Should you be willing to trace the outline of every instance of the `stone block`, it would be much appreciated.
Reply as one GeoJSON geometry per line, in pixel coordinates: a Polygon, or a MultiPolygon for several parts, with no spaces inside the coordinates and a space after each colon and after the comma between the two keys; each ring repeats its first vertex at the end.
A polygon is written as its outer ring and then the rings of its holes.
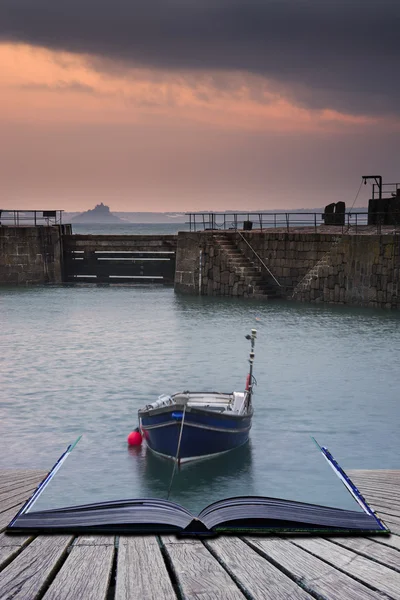
{"type": "Polygon", "coordinates": [[[335,302],[339,302],[340,300],[340,288],[339,284],[335,284],[334,291],[334,300],[335,302]]]}
{"type": "Polygon", "coordinates": [[[220,276],[221,285],[222,284],[224,285],[229,283],[229,271],[223,271],[220,276]]]}

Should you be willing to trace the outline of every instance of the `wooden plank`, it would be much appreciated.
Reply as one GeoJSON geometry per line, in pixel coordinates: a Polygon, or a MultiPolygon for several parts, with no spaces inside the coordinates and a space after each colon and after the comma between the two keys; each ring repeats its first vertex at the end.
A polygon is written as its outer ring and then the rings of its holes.
{"type": "Polygon", "coordinates": [[[30,536],[9,535],[2,533],[0,536],[0,570],[17,554],[19,553],[22,547],[29,543],[33,538],[30,536]]]}
{"type": "Polygon", "coordinates": [[[364,495],[364,497],[368,503],[370,507],[378,510],[383,509],[387,509],[395,512],[400,515],[400,502],[393,502],[378,496],[367,494],[369,495],[364,495]]]}
{"type": "Polygon", "coordinates": [[[27,499],[32,495],[36,488],[31,486],[26,486],[28,487],[19,488],[13,491],[10,490],[9,492],[5,493],[0,496],[0,512],[6,510],[17,503],[27,499]]]}
{"type": "Polygon", "coordinates": [[[206,547],[210,549],[231,576],[249,596],[255,599],[265,600],[308,599],[312,597],[283,573],[262,557],[254,550],[237,537],[224,537],[205,542],[206,547]]]}
{"type": "Polygon", "coordinates": [[[155,536],[121,536],[119,540],[115,600],[130,600],[135,597],[144,600],[176,600],[176,595],[163,558],[159,544],[155,536]]]}
{"type": "Polygon", "coordinates": [[[5,511],[0,513],[0,532],[2,532],[7,526],[13,518],[17,513],[19,509],[23,506],[24,502],[20,502],[19,504],[5,511]]]}
{"type": "Polygon", "coordinates": [[[22,479],[8,480],[0,483],[0,493],[4,493],[10,490],[17,489],[21,487],[24,487],[29,484],[37,487],[42,480],[42,479],[38,477],[33,476],[22,479]]]}
{"type": "Polygon", "coordinates": [[[400,492],[400,486],[381,484],[377,483],[375,484],[362,482],[357,486],[363,495],[369,492],[373,492],[384,495],[388,497],[392,497],[396,498],[400,492]]]}
{"type": "Polygon", "coordinates": [[[16,600],[35,600],[44,589],[52,575],[57,569],[60,562],[65,554],[72,539],[70,536],[41,536],[34,539],[0,574],[0,582],[1,598],[16,600]]]}
{"type": "Polygon", "coordinates": [[[391,533],[392,534],[398,536],[396,535],[400,535],[400,526],[396,524],[390,522],[386,519],[384,519],[385,524],[387,525],[391,533]]]}
{"type": "Polygon", "coordinates": [[[247,541],[251,546],[260,551],[263,556],[270,560],[297,582],[306,590],[327,600],[382,600],[381,594],[369,589],[361,583],[346,575],[337,571],[334,567],[322,561],[291,543],[288,539],[249,537],[247,541]]]}
{"type": "Polygon", "coordinates": [[[400,517],[387,513],[381,510],[378,511],[378,515],[380,515],[385,522],[387,521],[395,524],[400,525],[400,517]]]}
{"type": "Polygon", "coordinates": [[[388,546],[400,550],[400,536],[398,535],[391,535],[389,536],[377,536],[373,538],[367,538],[372,540],[376,543],[380,545],[388,546]]]}
{"type": "Polygon", "coordinates": [[[376,481],[378,480],[383,481],[394,481],[400,483],[400,469],[396,470],[349,470],[348,473],[350,477],[358,480],[369,479],[376,481]]]}
{"type": "Polygon", "coordinates": [[[108,590],[111,577],[114,552],[114,545],[104,544],[91,544],[87,545],[73,545],[68,557],[57,574],[49,589],[44,596],[44,600],[74,600],[78,599],[93,600],[106,600],[108,590]]]}
{"type": "Polygon", "coordinates": [[[14,481],[10,481],[0,486],[0,492],[1,496],[13,491],[29,486],[34,488],[38,488],[37,487],[42,480],[35,477],[30,477],[32,478],[27,477],[27,478],[20,481],[18,480],[14,481]]]}
{"type": "Polygon", "coordinates": [[[195,541],[192,543],[168,543],[164,546],[179,584],[182,593],[185,598],[198,598],[202,600],[211,600],[215,599],[234,600],[238,599],[242,600],[245,597],[237,586],[220,564],[200,541],[195,541]]]}
{"type": "Polygon", "coordinates": [[[397,550],[381,544],[376,543],[376,541],[371,539],[358,537],[358,538],[339,537],[337,538],[329,538],[329,541],[333,541],[337,544],[378,562],[400,572],[400,555],[397,550]]]}
{"type": "Polygon", "coordinates": [[[351,576],[366,583],[373,588],[385,593],[395,599],[400,599],[400,573],[357,554],[343,547],[339,547],[335,544],[327,540],[318,538],[308,539],[293,539],[294,544],[320,558],[351,576]]]}
{"type": "Polygon", "coordinates": [[[371,474],[374,476],[384,475],[388,475],[396,477],[400,479],[400,469],[377,469],[373,470],[369,469],[352,469],[348,471],[349,474],[353,474],[355,476],[369,475],[371,474]]]}
{"type": "Polygon", "coordinates": [[[35,490],[37,487],[36,481],[34,479],[32,482],[28,481],[24,483],[18,483],[17,485],[3,489],[0,488],[0,506],[2,501],[25,490],[28,496],[32,494],[31,490],[35,490]]]}
{"type": "Polygon", "coordinates": [[[35,469],[28,469],[30,470],[22,469],[10,469],[4,470],[0,470],[0,482],[7,481],[17,479],[23,480],[28,477],[44,477],[47,472],[43,470],[35,469]]]}
{"type": "Polygon", "coordinates": [[[23,492],[2,501],[0,505],[0,515],[5,512],[9,509],[20,505],[26,501],[29,497],[32,494],[30,494],[26,492],[23,492]]]}
{"type": "Polygon", "coordinates": [[[115,547],[115,535],[88,535],[86,536],[79,536],[74,542],[73,546],[104,545],[111,546],[115,547]]]}
{"type": "Polygon", "coordinates": [[[358,487],[362,494],[375,493],[379,495],[383,495],[390,498],[397,498],[400,491],[400,486],[378,485],[380,484],[373,485],[362,482],[358,487]]]}

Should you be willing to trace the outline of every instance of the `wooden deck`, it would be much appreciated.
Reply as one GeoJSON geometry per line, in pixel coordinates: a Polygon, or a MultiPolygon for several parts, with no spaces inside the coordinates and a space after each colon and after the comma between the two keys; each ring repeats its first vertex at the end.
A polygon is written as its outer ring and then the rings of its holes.
{"type": "Polygon", "coordinates": [[[392,536],[371,538],[365,537],[223,537],[202,541],[164,536],[36,536],[9,536],[3,532],[5,527],[45,474],[40,471],[0,471],[0,599],[27,600],[119,600],[228,599],[260,599],[287,600],[302,599],[335,600],[400,599],[400,471],[383,471],[351,471],[350,475],[374,508],[391,529],[392,536]]]}

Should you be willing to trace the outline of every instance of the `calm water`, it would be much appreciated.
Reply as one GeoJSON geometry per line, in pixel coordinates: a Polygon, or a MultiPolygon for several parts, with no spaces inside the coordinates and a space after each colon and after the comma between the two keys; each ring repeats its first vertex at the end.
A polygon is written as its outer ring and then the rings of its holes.
{"type": "MultiPolygon", "coordinates": [[[[255,373],[258,382],[255,398],[255,414],[249,448],[242,454],[183,469],[176,481],[173,499],[195,497],[198,507],[217,495],[244,493],[244,488],[258,490],[270,480],[279,481],[278,487],[295,478],[296,465],[292,458],[309,448],[321,462],[308,436],[312,435],[329,448],[345,468],[399,468],[400,382],[400,313],[391,312],[238,300],[177,296],[172,289],[153,286],[122,287],[80,287],[1,288],[0,295],[1,350],[0,361],[0,468],[49,468],[68,444],[83,432],[81,451],[70,463],[79,471],[73,497],[91,472],[96,471],[91,492],[108,496],[113,488],[116,473],[131,472],[131,495],[162,495],[169,485],[171,464],[145,455],[144,449],[127,451],[126,436],[137,424],[136,410],[162,393],[187,389],[230,390],[243,389],[247,370],[248,342],[243,338],[253,326],[258,330],[255,373]]],[[[306,458],[303,467],[312,481],[313,463],[306,458]]]]}

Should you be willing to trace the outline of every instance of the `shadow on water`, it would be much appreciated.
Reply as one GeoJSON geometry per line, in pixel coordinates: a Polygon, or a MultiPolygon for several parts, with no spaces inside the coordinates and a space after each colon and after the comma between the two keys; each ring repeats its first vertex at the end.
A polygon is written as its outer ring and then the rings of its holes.
{"type": "MultiPolygon", "coordinates": [[[[199,511],[212,502],[227,496],[244,495],[252,486],[252,449],[250,441],[243,446],[220,456],[184,464],[176,468],[171,488],[170,500],[181,504],[190,510],[199,511]]],[[[132,467],[135,471],[138,467],[138,458],[140,458],[140,477],[144,497],[167,498],[173,471],[173,462],[155,455],[149,450],[129,448],[128,452],[132,460],[132,467]]]]}

